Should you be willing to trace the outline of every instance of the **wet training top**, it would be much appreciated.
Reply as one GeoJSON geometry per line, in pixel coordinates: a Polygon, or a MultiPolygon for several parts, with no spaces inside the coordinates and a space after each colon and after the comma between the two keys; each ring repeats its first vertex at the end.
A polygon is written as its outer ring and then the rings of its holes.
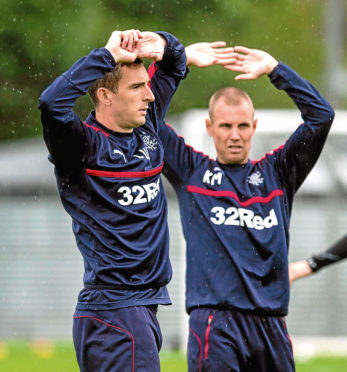
{"type": "Polygon", "coordinates": [[[159,133],[165,149],[164,167],[163,172],[173,186],[178,196],[183,230],[187,245],[186,306],[188,312],[197,307],[214,307],[233,308],[260,314],[287,315],[289,296],[288,263],[287,259],[289,240],[289,223],[294,195],[314,165],[320,154],[331,126],[334,115],[333,109],[312,85],[283,63],[279,64],[269,76],[275,87],[286,92],[300,110],[304,121],[284,144],[257,161],[248,160],[247,164],[233,165],[222,164],[195,150],[191,147],[168,126],[163,126],[159,133]]]}
{"type": "Polygon", "coordinates": [[[160,175],[163,165],[163,148],[157,133],[167,112],[171,99],[181,80],[186,75],[186,58],[183,45],[171,34],[159,32],[167,41],[162,61],[152,65],[150,70],[151,86],[156,101],[149,103],[145,124],[134,129],[132,133],[120,133],[112,131],[97,121],[93,111],[83,122],[72,109],[77,98],[85,94],[95,80],[101,78],[115,67],[116,63],[107,48],[94,49],[89,55],[77,61],[73,66],[54,81],[40,96],[40,107],[44,136],[55,171],[60,196],[64,207],[72,218],[72,225],[78,247],[84,259],[84,289],[80,292],[77,310],[105,310],[128,306],[171,303],[166,287],[172,276],[172,271],[169,256],[169,241],[167,221],[167,203],[160,175]]]}

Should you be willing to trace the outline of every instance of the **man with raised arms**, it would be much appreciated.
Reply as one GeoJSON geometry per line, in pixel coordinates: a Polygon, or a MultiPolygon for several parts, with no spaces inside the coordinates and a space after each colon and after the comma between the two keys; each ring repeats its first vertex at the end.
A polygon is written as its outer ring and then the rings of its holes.
{"type": "MultiPolygon", "coordinates": [[[[251,143],[257,127],[257,121],[251,99],[244,91],[230,86],[221,89],[214,93],[209,102],[209,117],[206,121],[207,134],[213,138],[218,158],[213,159],[194,150],[168,126],[162,126],[159,133],[165,149],[164,166],[163,172],[175,189],[179,203],[183,230],[187,245],[186,308],[190,318],[188,353],[189,372],[201,371],[290,372],[295,370],[292,348],[283,317],[287,314],[289,297],[288,261],[289,225],[294,195],[318,159],[332,123],[334,112],[329,104],[312,85],[287,66],[263,51],[235,46],[232,61],[226,68],[241,73],[235,80],[252,80],[266,74],[277,89],[284,90],[300,110],[304,123],[298,127],[285,143],[259,160],[250,160],[249,155],[251,143]]],[[[194,50],[187,47],[186,51],[188,60],[194,61],[194,50]]]]}
{"type": "MultiPolygon", "coordinates": [[[[54,81],[40,96],[40,106],[44,137],[55,171],[60,196],[64,207],[71,217],[77,245],[83,257],[85,270],[84,279],[84,289],[80,292],[74,317],[73,336],[79,366],[82,371],[160,371],[158,354],[162,341],[160,329],[156,316],[158,304],[172,304],[166,286],[172,275],[168,252],[169,244],[167,220],[167,203],[160,176],[163,165],[163,148],[157,132],[163,121],[173,95],[186,72],[186,57],[183,45],[171,34],[164,32],[143,32],[130,30],[113,32],[104,48],[94,49],[89,55],[78,60],[73,66],[54,81]],[[76,99],[89,92],[95,107],[84,122],[73,110],[76,99]],[[149,58],[155,61],[148,74],[140,58],[149,58]]],[[[211,64],[227,59],[230,48],[216,49],[226,43],[208,44],[206,56],[211,64]]]]}

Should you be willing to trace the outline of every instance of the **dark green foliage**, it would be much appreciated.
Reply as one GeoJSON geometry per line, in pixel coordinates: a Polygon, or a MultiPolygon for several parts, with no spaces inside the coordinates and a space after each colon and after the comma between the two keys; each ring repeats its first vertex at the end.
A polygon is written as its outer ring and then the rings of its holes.
{"type": "MultiPolygon", "coordinates": [[[[179,37],[185,45],[200,41],[224,40],[233,45],[242,45],[265,50],[294,67],[305,77],[313,81],[318,87],[322,87],[322,63],[323,51],[322,2],[314,0],[293,1],[261,0],[154,0],[150,1],[138,0],[93,1],[89,0],[32,0],[12,1],[0,0],[1,9],[0,18],[0,140],[35,135],[41,132],[39,113],[37,109],[38,98],[44,89],[76,60],[94,48],[104,46],[112,30],[116,29],[123,30],[131,28],[154,31],[159,30],[169,31],[179,37]]],[[[256,82],[233,82],[235,74],[218,66],[203,70],[192,68],[191,73],[181,86],[173,101],[170,112],[178,113],[193,107],[206,107],[209,97],[217,89],[230,83],[248,91],[258,107],[282,107],[290,105],[287,99],[270,86],[265,77],[256,82]]],[[[78,105],[78,112],[84,117],[92,106],[87,98],[78,105]]]]}

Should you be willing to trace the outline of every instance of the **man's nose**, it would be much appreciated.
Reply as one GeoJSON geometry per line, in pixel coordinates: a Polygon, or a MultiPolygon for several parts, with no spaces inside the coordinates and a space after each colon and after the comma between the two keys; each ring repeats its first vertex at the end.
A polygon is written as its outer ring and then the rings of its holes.
{"type": "Polygon", "coordinates": [[[152,102],[156,99],[155,98],[151,89],[148,85],[146,85],[145,96],[145,100],[151,102],[152,102]]]}
{"type": "Polygon", "coordinates": [[[240,139],[240,137],[239,132],[237,128],[232,128],[230,132],[230,139],[235,141],[240,139]]]}

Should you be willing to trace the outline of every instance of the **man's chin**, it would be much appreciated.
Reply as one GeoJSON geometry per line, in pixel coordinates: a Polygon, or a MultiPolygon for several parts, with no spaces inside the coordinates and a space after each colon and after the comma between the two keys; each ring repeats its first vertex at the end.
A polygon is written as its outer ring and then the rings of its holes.
{"type": "Polygon", "coordinates": [[[143,121],[139,121],[135,123],[133,123],[133,128],[136,128],[141,126],[145,124],[146,121],[144,119],[143,121]]]}
{"type": "Polygon", "coordinates": [[[232,156],[228,156],[225,160],[226,164],[234,165],[241,164],[247,163],[241,155],[234,155],[232,156]]]}

